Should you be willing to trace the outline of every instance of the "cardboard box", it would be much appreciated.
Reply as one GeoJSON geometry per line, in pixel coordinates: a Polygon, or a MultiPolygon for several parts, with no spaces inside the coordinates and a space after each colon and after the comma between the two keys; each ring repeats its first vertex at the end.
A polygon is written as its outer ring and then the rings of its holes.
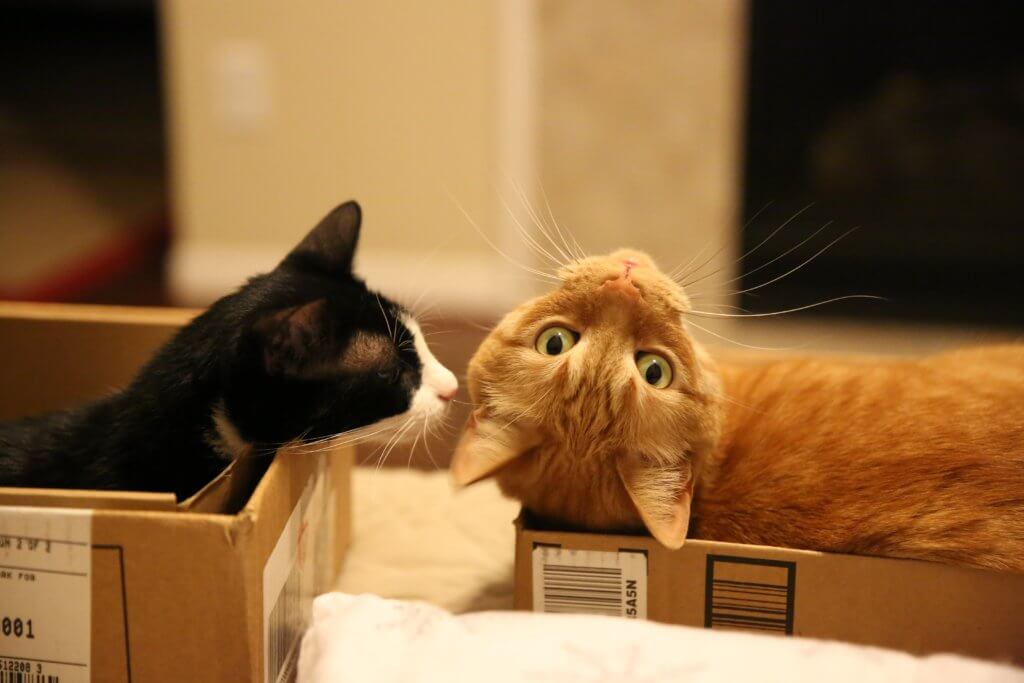
{"type": "MultiPolygon", "coordinates": [[[[176,502],[172,494],[0,488],[0,673],[41,674],[45,683],[89,681],[241,681],[286,680],[293,673],[294,659],[313,595],[331,587],[349,540],[351,451],[341,450],[315,457],[280,451],[268,467],[246,462],[230,468],[188,501],[176,502]]],[[[127,381],[153,350],[194,314],[187,311],[0,304],[0,383],[0,420],[62,407],[97,395],[127,381]]]]}
{"type": "Polygon", "coordinates": [[[812,637],[899,649],[915,653],[951,652],[1024,664],[1024,575],[978,570],[930,562],[847,555],[689,539],[679,551],[667,550],[651,537],[538,530],[525,512],[516,522],[515,607],[523,610],[588,612],[649,619],[674,624],[812,637]]]}

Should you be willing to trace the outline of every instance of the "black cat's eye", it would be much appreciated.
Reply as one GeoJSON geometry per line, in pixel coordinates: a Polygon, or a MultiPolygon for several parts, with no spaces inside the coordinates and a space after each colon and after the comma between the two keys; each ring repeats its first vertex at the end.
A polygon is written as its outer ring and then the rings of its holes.
{"type": "Polygon", "coordinates": [[[385,369],[377,371],[376,377],[382,381],[394,383],[393,382],[397,381],[400,376],[401,372],[400,368],[396,367],[397,368],[385,369]]]}

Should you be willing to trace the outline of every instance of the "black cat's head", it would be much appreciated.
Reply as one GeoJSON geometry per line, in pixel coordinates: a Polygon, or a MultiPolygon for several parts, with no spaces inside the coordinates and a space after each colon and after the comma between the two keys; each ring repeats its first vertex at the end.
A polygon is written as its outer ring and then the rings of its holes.
{"type": "Polygon", "coordinates": [[[455,376],[434,358],[415,319],[406,309],[371,289],[351,271],[361,225],[361,210],[355,202],[347,202],[329,213],[272,272],[254,278],[238,292],[218,301],[208,312],[216,320],[232,319],[232,324],[223,330],[231,353],[220,354],[220,400],[214,412],[216,447],[225,455],[235,456],[249,444],[282,444],[295,439],[310,441],[359,430],[359,436],[420,434],[422,424],[444,413],[458,387],[455,376]]]}

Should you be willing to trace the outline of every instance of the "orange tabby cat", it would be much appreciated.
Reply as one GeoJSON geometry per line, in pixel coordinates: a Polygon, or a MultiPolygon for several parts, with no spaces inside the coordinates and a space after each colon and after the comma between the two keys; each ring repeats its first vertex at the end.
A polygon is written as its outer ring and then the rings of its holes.
{"type": "Polygon", "coordinates": [[[621,251],[575,262],[560,270],[561,287],[516,308],[497,325],[472,359],[467,380],[476,409],[465,428],[450,469],[457,484],[465,485],[494,474],[504,494],[518,499],[536,515],[573,527],[611,531],[647,528],[663,545],[677,549],[689,537],[840,552],[909,557],[1024,571],[1024,346],[978,348],[913,360],[807,358],[718,366],[688,333],[684,321],[690,306],[685,292],[643,253],[621,251]]]}

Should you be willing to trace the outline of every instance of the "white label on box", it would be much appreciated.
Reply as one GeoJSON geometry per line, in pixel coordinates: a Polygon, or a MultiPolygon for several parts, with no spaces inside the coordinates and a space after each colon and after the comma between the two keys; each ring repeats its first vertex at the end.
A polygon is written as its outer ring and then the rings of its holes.
{"type": "Polygon", "coordinates": [[[91,645],[91,541],[92,519],[90,510],[21,507],[0,507],[0,682],[86,683],[90,681],[91,645]]]}
{"type": "Polygon", "coordinates": [[[316,471],[307,483],[264,567],[263,584],[264,682],[271,683],[294,680],[301,637],[310,621],[312,600],[318,592],[325,589],[324,568],[333,566],[333,545],[328,544],[333,537],[334,511],[326,506],[335,499],[327,469],[327,455],[319,455],[316,471]]]}
{"type": "Polygon", "coordinates": [[[533,578],[533,610],[539,612],[596,614],[641,619],[647,618],[647,559],[645,553],[633,551],[612,552],[563,549],[559,547],[537,545],[532,551],[533,578]]]}

